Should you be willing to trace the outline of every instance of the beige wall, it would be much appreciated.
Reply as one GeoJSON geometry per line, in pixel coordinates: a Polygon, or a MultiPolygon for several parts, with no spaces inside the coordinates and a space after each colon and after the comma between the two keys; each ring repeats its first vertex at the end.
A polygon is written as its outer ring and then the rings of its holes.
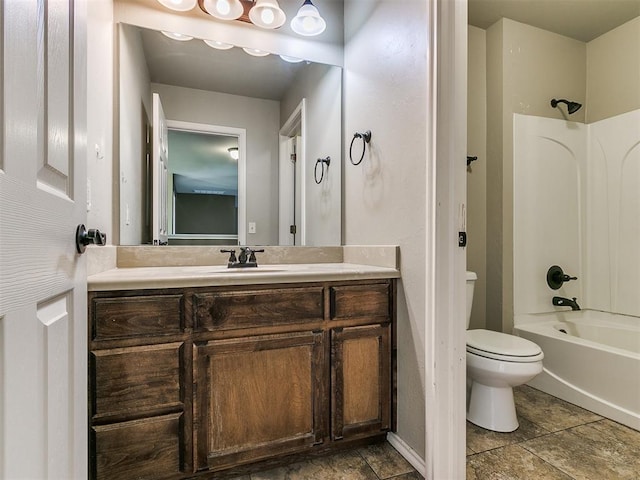
{"type": "Polygon", "coordinates": [[[640,16],[593,40],[587,44],[587,100],[586,104],[587,122],[591,123],[640,108],[640,16]]]}
{"type": "Polygon", "coordinates": [[[468,33],[468,98],[467,121],[467,154],[479,157],[467,170],[467,232],[468,236],[467,259],[467,269],[477,273],[478,278],[476,282],[470,328],[486,328],[486,241],[487,229],[486,200],[487,193],[486,116],[486,31],[477,27],[469,26],[468,33]]]}
{"type": "Polygon", "coordinates": [[[151,100],[150,79],[145,60],[141,37],[138,29],[122,24],[118,30],[119,52],[119,120],[118,124],[119,134],[119,166],[114,171],[115,180],[119,186],[119,196],[114,197],[114,204],[119,205],[120,230],[119,244],[126,245],[141,244],[145,240],[145,223],[147,223],[144,203],[146,170],[145,166],[146,148],[144,122],[151,124],[152,107],[151,100]]]}
{"type": "MultiPolygon", "coordinates": [[[[400,9],[397,0],[379,0],[370,2],[348,1],[345,5],[344,138],[344,239],[346,244],[399,244],[402,278],[398,290],[398,359],[398,436],[420,456],[424,458],[425,446],[425,338],[427,326],[425,320],[426,210],[426,87],[427,83],[426,2],[415,0],[403,1],[400,9]],[[349,162],[349,146],[354,133],[371,130],[372,138],[363,161],[358,167],[349,162]]],[[[359,145],[354,147],[354,152],[361,152],[359,145]]]]}
{"type": "MultiPolygon", "coordinates": [[[[489,218],[487,240],[487,328],[511,332],[513,325],[513,113],[554,118],[565,118],[565,109],[552,108],[549,103],[552,98],[567,98],[584,104],[586,97],[586,43],[507,19],[503,19],[487,30],[488,100],[487,104],[488,134],[488,172],[487,217],[489,218]]],[[[570,116],[573,121],[584,122],[585,114],[583,109],[570,116]]]]}
{"type": "MultiPolygon", "coordinates": [[[[342,120],[342,69],[334,66],[313,64],[299,73],[292,88],[285,94],[280,103],[280,123],[284,124],[304,97],[306,101],[306,156],[307,160],[305,177],[306,199],[306,246],[341,245],[341,166],[342,130],[339,126],[342,120]],[[332,161],[320,184],[316,184],[314,178],[314,168],[318,158],[326,158],[328,155],[332,161]]],[[[318,174],[320,179],[320,168],[318,174]]]]}

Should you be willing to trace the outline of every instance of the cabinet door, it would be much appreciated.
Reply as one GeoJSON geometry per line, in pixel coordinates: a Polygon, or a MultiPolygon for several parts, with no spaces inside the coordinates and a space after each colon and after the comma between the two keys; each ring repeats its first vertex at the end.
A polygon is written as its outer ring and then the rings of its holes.
{"type": "Polygon", "coordinates": [[[336,440],[376,434],[389,430],[391,414],[391,360],[390,323],[376,325],[333,329],[331,333],[331,390],[332,413],[331,417],[332,439],[336,440]]]}
{"type": "Polygon", "coordinates": [[[326,393],[327,375],[323,373],[324,355],[322,332],[302,332],[289,334],[256,336],[212,341],[194,345],[194,379],[196,383],[194,392],[195,412],[194,450],[198,469],[220,469],[310,447],[323,441],[323,426],[322,400],[326,393]]]}

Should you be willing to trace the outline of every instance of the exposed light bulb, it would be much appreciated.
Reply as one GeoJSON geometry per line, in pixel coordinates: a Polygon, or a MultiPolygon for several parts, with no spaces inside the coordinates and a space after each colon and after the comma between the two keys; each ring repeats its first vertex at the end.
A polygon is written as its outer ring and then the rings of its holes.
{"type": "Polygon", "coordinates": [[[239,151],[238,147],[229,147],[228,150],[230,157],[234,160],[238,160],[239,158],[239,151]]]}
{"type": "Polygon", "coordinates": [[[194,37],[175,32],[161,31],[162,34],[174,40],[181,41],[188,41],[194,39],[192,38],[194,37]]]}
{"type": "Polygon", "coordinates": [[[190,10],[196,6],[197,0],[158,0],[158,2],[167,8],[176,11],[186,11],[190,10]]]}
{"type": "Polygon", "coordinates": [[[280,55],[281,59],[286,61],[290,63],[299,63],[303,61],[303,59],[295,57],[284,55],[280,55]]]}
{"type": "Polygon", "coordinates": [[[221,50],[226,50],[230,49],[234,47],[235,46],[231,44],[218,41],[208,40],[203,40],[207,45],[213,48],[221,50]]]}
{"type": "Polygon", "coordinates": [[[213,17],[224,20],[234,20],[240,17],[244,13],[244,8],[239,0],[202,0],[199,2],[201,9],[213,17]]]}
{"type": "Polygon", "coordinates": [[[284,12],[280,7],[277,0],[256,0],[253,6],[249,12],[249,18],[253,24],[262,28],[275,29],[283,25],[286,20],[286,16],[284,12]]]}
{"type": "Polygon", "coordinates": [[[218,0],[216,7],[217,11],[222,15],[228,15],[230,12],[231,8],[228,0],[218,0]]]}
{"type": "Polygon", "coordinates": [[[326,28],[326,22],[320,15],[319,11],[310,0],[306,0],[300,8],[297,14],[291,21],[291,27],[294,32],[300,35],[307,36],[313,36],[321,34],[326,28]]]}
{"type": "Polygon", "coordinates": [[[261,16],[261,18],[264,24],[269,25],[273,24],[275,17],[274,11],[268,8],[264,8],[266,9],[262,9],[261,16]]]}
{"type": "Polygon", "coordinates": [[[248,54],[253,56],[260,57],[268,56],[269,52],[264,51],[257,49],[245,47],[243,47],[243,50],[248,54]]]}

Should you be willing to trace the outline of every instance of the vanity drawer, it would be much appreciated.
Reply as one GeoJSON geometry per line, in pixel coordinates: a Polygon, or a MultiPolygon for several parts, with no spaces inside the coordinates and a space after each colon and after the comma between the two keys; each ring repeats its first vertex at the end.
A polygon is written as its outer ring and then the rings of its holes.
{"type": "Polygon", "coordinates": [[[95,378],[92,395],[93,402],[92,411],[94,419],[109,416],[128,415],[163,408],[182,408],[180,368],[183,342],[166,344],[91,351],[91,377],[95,378]]]}
{"type": "Polygon", "coordinates": [[[237,329],[299,323],[311,321],[323,321],[323,287],[317,287],[309,287],[274,289],[238,291],[229,291],[205,293],[197,293],[193,295],[194,330],[199,331],[209,331],[237,329]]]}
{"type": "Polygon", "coordinates": [[[362,318],[381,317],[390,318],[391,313],[390,308],[390,283],[377,283],[374,284],[334,286],[330,287],[331,319],[335,320],[353,318],[358,317],[362,318]]]}
{"type": "Polygon", "coordinates": [[[132,296],[105,298],[93,298],[91,306],[92,340],[105,340],[141,336],[164,335],[179,334],[182,329],[182,314],[183,294],[164,294],[160,295],[132,296]]]}
{"type": "Polygon", "coordinates": [[[180,457],[181,442],[180,437],[182,413],[167,415],[93,427],[91,441],[94,446],[95,455],[91,459],[92,478],[99,480],[137,479],[146,480],[152,480],[167,478],[174,478],[181,472],[180,457]]]}

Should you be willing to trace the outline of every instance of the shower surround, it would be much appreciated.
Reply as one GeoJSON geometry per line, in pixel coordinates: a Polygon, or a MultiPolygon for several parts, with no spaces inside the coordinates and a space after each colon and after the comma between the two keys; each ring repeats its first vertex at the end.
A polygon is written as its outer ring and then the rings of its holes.
{"type": "MultiPolygon", "coordinates": [[[[640,329],[640,188],[640,109],[587,125],[568,121],[514,114],[514,314],[515,332],[524,336],[535,323],[554,322],[551,313],[566,309],[552,306],[551,300],[554,295],[577,299],[583,310],[605,312],[608,318],[618,318],[640,329]],[[545,280],[547,269],[553,265],[559,265],[578,280],[565,283],[559,291],[550,290],[545,280]]],[[[587,354],[581,361],[570,361],[577,367],[575,372],[560,366],[567,363],[566,354],[577,351],[556,344],[567,340],[556,330],[551,330],[555,355],[545,351],[545,372],[531,384],[543,390],[638,428],[640,415],[640,388],[629,382],[631,377],[640,378],[640,344],[635,345],[630,355],[637,360],[623,370],[618,368],[616,356],[612,355],[608,365],[590,366],[587,354]],[[619,378],[617,388],[623,390],[608,397],[606,391],[596,393],[578,381],[583,374],[577,369],[588,370],[619,378]],[[624,407],[615,400],[615,395],[630,396],[624,407]],[[628,413],[628,422],[616,414],[618,410],[628,413]]]]}

